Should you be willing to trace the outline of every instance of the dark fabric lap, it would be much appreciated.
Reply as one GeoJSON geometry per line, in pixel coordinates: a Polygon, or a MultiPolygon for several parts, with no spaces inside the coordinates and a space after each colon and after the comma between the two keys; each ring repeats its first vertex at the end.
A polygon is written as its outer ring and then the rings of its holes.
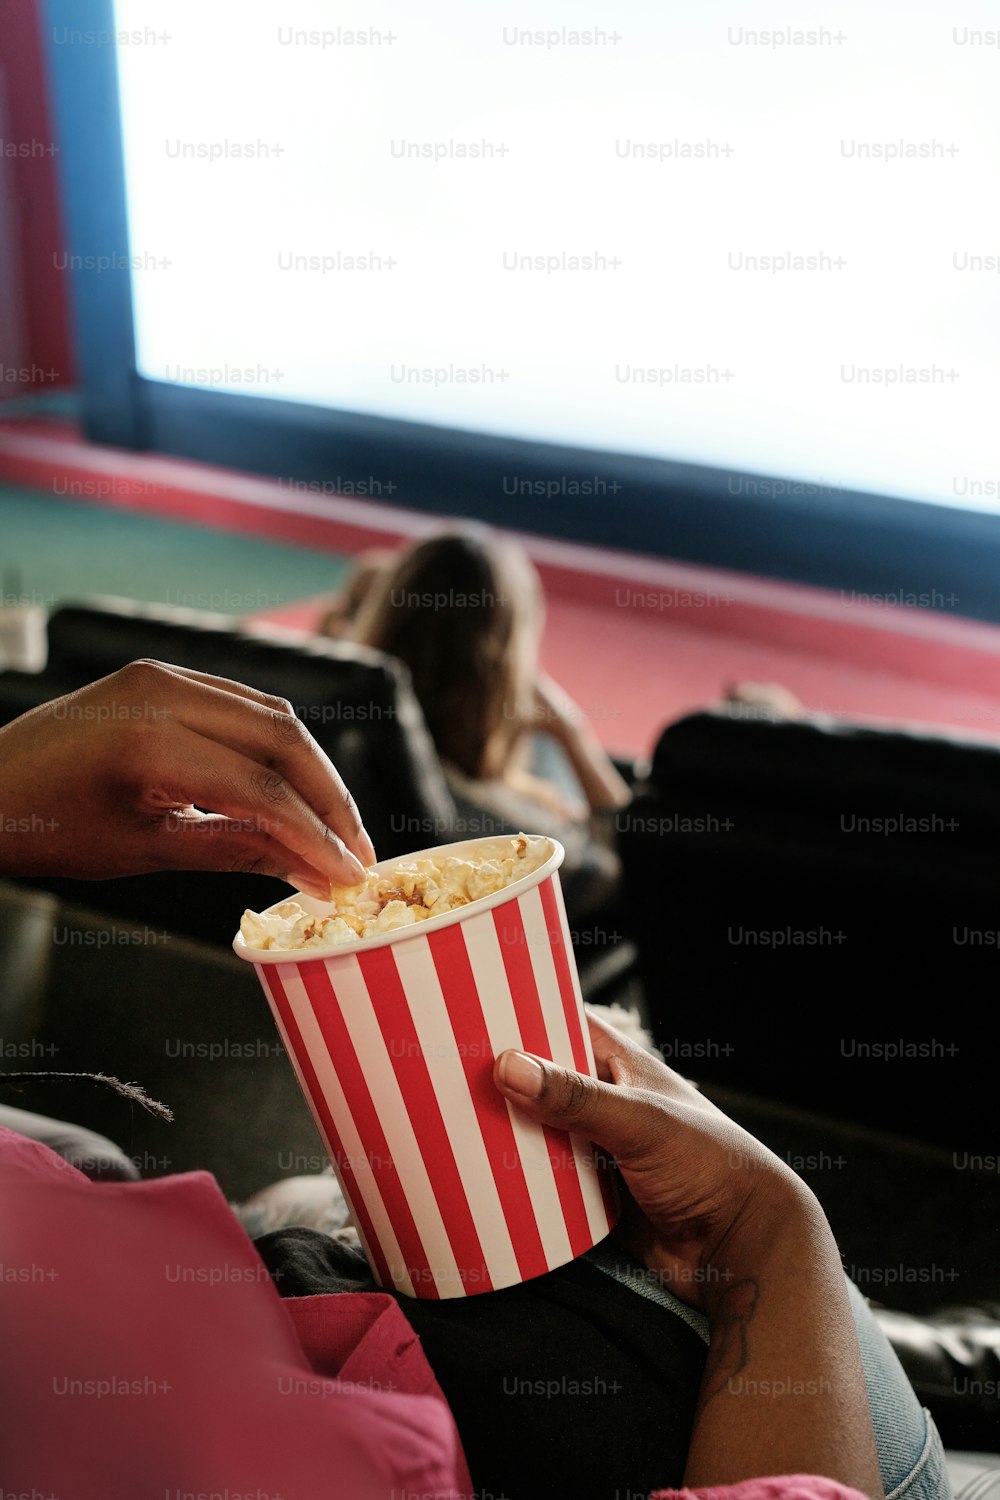
{"type": "MultiPolygon", "coordinates": [[[[629,1500],[681,1482],[706,1353],[703,1341],[682,1319],[581,1259],[529,1282],[501,1291],[448,1301],[416,1300],[394,1294],[419,1339],[456,1419],[479,1500],[563,1500],[629,1500]]],[[[292,1228],[263,1235],[254,1244],[284,1297],[377,1290],[362,1252],[315,1231],[292,1228]]]]}

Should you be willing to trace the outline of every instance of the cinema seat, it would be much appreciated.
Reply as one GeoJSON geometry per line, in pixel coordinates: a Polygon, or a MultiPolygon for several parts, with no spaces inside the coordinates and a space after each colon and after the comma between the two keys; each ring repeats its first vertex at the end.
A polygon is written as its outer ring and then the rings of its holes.
{"type": "Polygon", "coordinates": [[[1000,969],[1000,747],[941,734],[878,730],[819,720],[775,722],[720,712],[696,714],[667,726],[656,747],[649,775],[618,824],[626,892],[652,1028],[670,1062],[731,1087],[971,1153],[996,1153],[995,1063],[982,1029],[994,1003],[1000,969]]]}

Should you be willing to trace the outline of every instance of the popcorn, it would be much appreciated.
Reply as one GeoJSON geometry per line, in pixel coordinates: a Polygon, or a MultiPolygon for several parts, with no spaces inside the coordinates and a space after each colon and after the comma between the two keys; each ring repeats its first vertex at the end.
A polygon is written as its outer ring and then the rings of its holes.
{"type": "Polygon", "coordinates": [[[296,950],[332,946],[379,936],[458,909],[497,892],[538,869],[552,853],[550,840],[521,834],[506,844],[499,841],[478,860],[452,857],[402,860],[385,872],[369,871],[365,882],[352,887],[331,886],[331,912],[315,916],[292,899],[263,914],[246,910],[239,928],[247,947],[262,950],[296,950]]]}

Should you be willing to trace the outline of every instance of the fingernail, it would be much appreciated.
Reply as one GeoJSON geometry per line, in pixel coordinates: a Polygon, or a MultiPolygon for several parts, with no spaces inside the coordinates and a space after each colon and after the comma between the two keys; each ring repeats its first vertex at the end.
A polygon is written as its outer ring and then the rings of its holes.
{"type": "Polygon", "coordinates": [[[366,879],[366,872],[365,868],[357,858],[352,854],[345,850],[343,857],[345,864],[348,866],[352,879],[348,884],[357,884],[364,883],[366,879]]]}
{"type": "Polygon", "coordinates": [[[541,1095],[544,1083],[544,1069],[536,1059],[519,1051],[506,1051],[501,1058],[498,1078],[505,1089],[529,1099],[537,1099],[541,1095]]]}

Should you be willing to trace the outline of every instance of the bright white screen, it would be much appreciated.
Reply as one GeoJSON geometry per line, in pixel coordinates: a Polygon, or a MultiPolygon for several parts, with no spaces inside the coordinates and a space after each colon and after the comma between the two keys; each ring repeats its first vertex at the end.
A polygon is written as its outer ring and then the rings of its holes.
{"type": "Polygon", "coordinates": [[[149,377],[499,434],[678,459],[961,505],[999,507],[1000,321],[1000,16],[987,0],[783,5],[546,0],[534,4],[328,0],[116,0],[121,76],[138,366],[149,377]],[[486,142],[493,154],[436,161],[397,153],[486,142]],[[589,257],[598,268],[510,269],[516,257],[589,257]],[[746,257],[815,256],[818,269],[748,269],[746,257]],[[344,257],[379,257],[380,269],[348,269],[344,257]],[[546,43],[526,43],[523,32],[555,32],[546,43]]]}

